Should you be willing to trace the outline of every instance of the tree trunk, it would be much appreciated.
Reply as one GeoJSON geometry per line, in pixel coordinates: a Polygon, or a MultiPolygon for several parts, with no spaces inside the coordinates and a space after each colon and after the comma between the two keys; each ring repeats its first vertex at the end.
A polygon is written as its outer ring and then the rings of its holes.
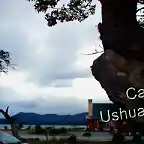
{"type": "Polygon", "coordinates": [[[18,131],[18,127],[16,123],[15,119],[8,114],[9,106],[5,109],[7,110],[5,111],[2,109],[0,109],[0,113],[4,114],[3,115],[9,122],[10,123],[13,136],[14,136],[19,139],[20,139],[20,137],[18,131]]]}
{"type": "Polygon", "coordinates": [[[89,144],[91,143],[90,135],[88,139],[89,139],[88,142],[89,140],[89,144]]]}
{"type": "Polygon", "coordinates": [[[12,135],[17,138],[20,139],[19,133],[18,130],[18,126],[14,123],[11,124],[12,135]]]}
{"type": "Polygon", "coordinates": [[[45,135],[47,141],[48,139],[48,130],[45,130],[45,135]]]}
{"type": "Polygon", "coordinates": [[[128,59],[130,58],[139,60],[144,61],[144,58],[142,54],[144,53],[143,47],[144,45],[142,39],[144,35],[143,28],[141,28],[136,19],[137,4],[137,0],[126,0],[128,1],[122,0],[105,0],[104,4],[102,6],[102,32],[101,37],[104,48],[104,50],[110,49],[119,54],[127,58],[128,59]]]}
{"type": "MultiPolygon", "coordinates": [[[[144,42],[143,38],[144,36],[144,32],[143,28],[141,28],[136,19],[137,0],[105,0],[102,6],[102,29],[100,35],[104,49],[104,53],[98,58],[94,61],[91,67],[92,73],[95,79],[100,83],[102,87],[106,92],[110,100],[116,104],[123,108],[129,109],[133,109],[144,108],[144,100],[142,99],[136,98],[133,100],[128,99],[125,92],[129,87],[133,87],[137,90],[144,87],[144,42]]],[[[139,117],[135,120],[140,121],[144,121],[142,117],[139,117]]]]}

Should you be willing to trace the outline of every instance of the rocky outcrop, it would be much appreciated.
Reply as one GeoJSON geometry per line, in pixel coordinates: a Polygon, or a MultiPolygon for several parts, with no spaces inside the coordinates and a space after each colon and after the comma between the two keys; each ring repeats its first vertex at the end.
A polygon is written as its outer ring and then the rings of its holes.
{"type": "Polygon", "coordinates": [[[137,4],[137,0],[104,0],[102,4],[102,23],[99,24],[98,29],[99,27],[100,36],[104,49],[104,53],[96,59],[91,67],[92,73],[95,79],[100,83],[102,87],[106,92],[110,100],[116,104],[123,108],[130,109],[136,109],[144,107],[144,98],[139,98],[137,97],[133,100],[128,98],[126,94],[126,90],[131,87],[133,87],[137,90],[131,91],[130,95],[133,96],[139,93],[138,90],[144,88],[144,43],[143,39],[144,35],[144,30],[139,24],[136,19],[137,4]]]}
{"type": "Polygon", "coordinates": [[[91,67],[92,73],[96,80],[100,83],[102,87],[106,92],[110,100],[119,105],[120,107],[128,109],[133,109],[144,108],[144,101],[143,99],[138,97],[138,89],[139,91],[143,86],[144,88],[144,77],[143,73],[144,69],[144,62],[140,62],[135,60],[128,60],[111,50],[106,50],[103,54],[94,61],[92,66],[91,67]],[[127,97],[126,92],[130,87],[136,88],[136,90],[130,91],[129,95],[127,97]],[[134,97],[135,94],[137,94],[137,97],[134,99],[129,99],[129,97],[134,97]]]}

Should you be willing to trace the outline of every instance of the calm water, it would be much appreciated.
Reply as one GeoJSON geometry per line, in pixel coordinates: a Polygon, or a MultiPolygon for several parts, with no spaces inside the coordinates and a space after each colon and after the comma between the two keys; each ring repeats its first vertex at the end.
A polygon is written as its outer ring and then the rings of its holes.
{"type": "MultiPolygon", "coordinates": [[[[87,126],[78,126],[64,125],[56,125],[55,128],[59,128],[63,127],[68,128],[85,128],[87,126]]],[[[31,128],[35,127],[35,125],[23,125],[23,128],[28,128],[26,127],[31,126],[31,128]]],[[[41,127],[45,128],[46,127],[51,127],[55,125],[41,125],[41,127]]],[[[8,126],[6,127],[11,128],[10,125],[4,125],[0,124],[0,128],[4,128],[4,126],[8,126]]]]}

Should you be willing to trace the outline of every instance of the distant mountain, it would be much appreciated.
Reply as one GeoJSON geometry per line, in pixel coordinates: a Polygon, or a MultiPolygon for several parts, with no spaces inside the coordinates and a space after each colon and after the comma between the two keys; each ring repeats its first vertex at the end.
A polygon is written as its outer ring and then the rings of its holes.
{"type": "MultiPolygon", "coordinates": [[[[29,125],[85,125],[86,123],[86,117],[87,113],[86,112],[73,115],[62,115],[52,114],[48,114],[42,115],[34,113],[25,113],[21,112],[13,116],[12,117],[17,121],[15,122],[29,125]]],[[[0,119],[0,124],[8,124],[8,121],[5,119],[0,119]]]]}

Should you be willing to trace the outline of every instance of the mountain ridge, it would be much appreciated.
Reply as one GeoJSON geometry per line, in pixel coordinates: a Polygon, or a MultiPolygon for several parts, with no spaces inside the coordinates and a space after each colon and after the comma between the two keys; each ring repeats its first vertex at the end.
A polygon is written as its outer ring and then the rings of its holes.
{"type": "MultiPolygon", "coordinates": [[[[84,112],[76,114],[71,114],[73,115],[69,114],[64,115],[54,114],[44,114],[30,113],[20,112],[16,114],[11,117],[14,118],[16,122],[17,123],[29,125],[85,125],[86,123],[86,117],[88,113],[86,112],[84,112]]],[[[0,119],[0,124],[9,124],[9,123],[5,118],[1,119],[3,118],[0,119]]]]}

